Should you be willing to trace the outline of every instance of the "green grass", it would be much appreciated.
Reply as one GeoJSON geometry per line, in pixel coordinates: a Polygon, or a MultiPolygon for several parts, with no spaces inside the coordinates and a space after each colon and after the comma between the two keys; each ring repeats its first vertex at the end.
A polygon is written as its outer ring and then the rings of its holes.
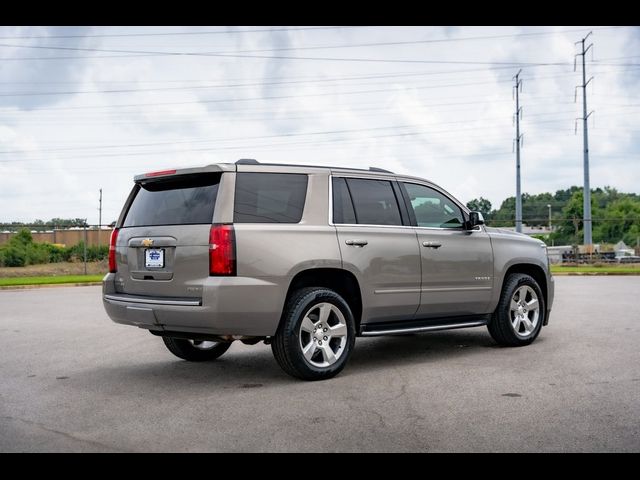
{"type": "Polygon", "coordinates": [[[551,270],[553,274],[572,273],[597,274],[605,274],[609,275],[613,274],[634,275],[640,275],[640,265],[606,265],[600,266],[592,265],[570,266],[556,265],[552,265],[551,270]]]}
{"type": "Polygon", "coordinates": [[[84,283],[93,282],[100,282],[105,275],[62,275],[60,276],[45,276],[23,277],[0,278],[0,287],[5,286],[41,285],[48,284],[84,283]]]}

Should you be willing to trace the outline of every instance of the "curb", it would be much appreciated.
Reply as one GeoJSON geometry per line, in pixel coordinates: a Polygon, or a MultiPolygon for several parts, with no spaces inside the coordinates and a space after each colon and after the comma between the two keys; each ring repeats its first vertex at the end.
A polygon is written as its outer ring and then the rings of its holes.
{"type": "Polygon", "coordinates": [[[84,282],[80,283],[67,283],[47,284],[25,285],[20,285],[0,286],[0,290],[19,290],[30,289],[45,288],[68,287],[98,286],[102,285],[102,282],[84,282]]]}
{"type": "Polygon", "coordinates": [[[556,272],[552,272],[552,274],[555,278],[555,276],[640,276],[640,273],[628,272],[556,272]]]}

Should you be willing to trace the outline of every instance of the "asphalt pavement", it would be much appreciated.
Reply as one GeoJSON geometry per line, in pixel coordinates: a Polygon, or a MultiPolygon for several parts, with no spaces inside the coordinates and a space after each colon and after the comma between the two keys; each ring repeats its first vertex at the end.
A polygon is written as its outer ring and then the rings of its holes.
{"type": "Polygon", "coordinates": [[[112,323],[103,311],[100,287],[68,287],[0,292],[0,452],[229,451],[349,452],[356,451],[450,452],[455,451],[559,452],[640,451],[640,310],[637,305],[640,288],[640,276],[610,277],[556,277],[556,299],[550,323],[532,345],[521,348],[497,348],[485,327],[405,336],[358,339],[351,360],[339,377],[323,382],[300,382],[282,372],[272,356],[270,346],[234,344],[224,356],[212,363],[188,363],[171,356],[160,339],[142,330],[112,323]]]}

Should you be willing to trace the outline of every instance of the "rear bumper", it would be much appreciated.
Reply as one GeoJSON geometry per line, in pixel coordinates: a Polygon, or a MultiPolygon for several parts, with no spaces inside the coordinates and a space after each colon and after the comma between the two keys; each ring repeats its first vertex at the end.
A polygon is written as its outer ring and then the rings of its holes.
{"type": "Polygon", "coordinates": [[[135,326],[157,332],[170,331],[224,335],[271,336],[276,332],[284,302],[287,287],[263,278],[233,277],[210,277],[205,280],[202,291],[202,297],[194,298],[159,297],[124,294],[115,291],[114,274],[107,274],[103,280],[103,303],[108,316],[116,323],[135,326]]]}

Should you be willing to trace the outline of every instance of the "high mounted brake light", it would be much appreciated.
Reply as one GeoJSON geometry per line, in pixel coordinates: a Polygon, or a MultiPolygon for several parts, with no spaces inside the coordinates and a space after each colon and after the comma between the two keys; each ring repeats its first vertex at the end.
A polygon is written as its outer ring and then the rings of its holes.
{"type": "Polygon", "coordinates": [[[144,176],[148,178],[153,177],[155,177],[167,175],[171,175],[176,173],[175,169],[171,170],[166,170],[151,172],[145,173],[144,176]]]}
{"type": "Polygon", "coordinates": [[[228,224],[215,224],[211,226],[209,238],[209,272],[210,276],[236,276],[236,249],[234,227],[228,224]]]}

